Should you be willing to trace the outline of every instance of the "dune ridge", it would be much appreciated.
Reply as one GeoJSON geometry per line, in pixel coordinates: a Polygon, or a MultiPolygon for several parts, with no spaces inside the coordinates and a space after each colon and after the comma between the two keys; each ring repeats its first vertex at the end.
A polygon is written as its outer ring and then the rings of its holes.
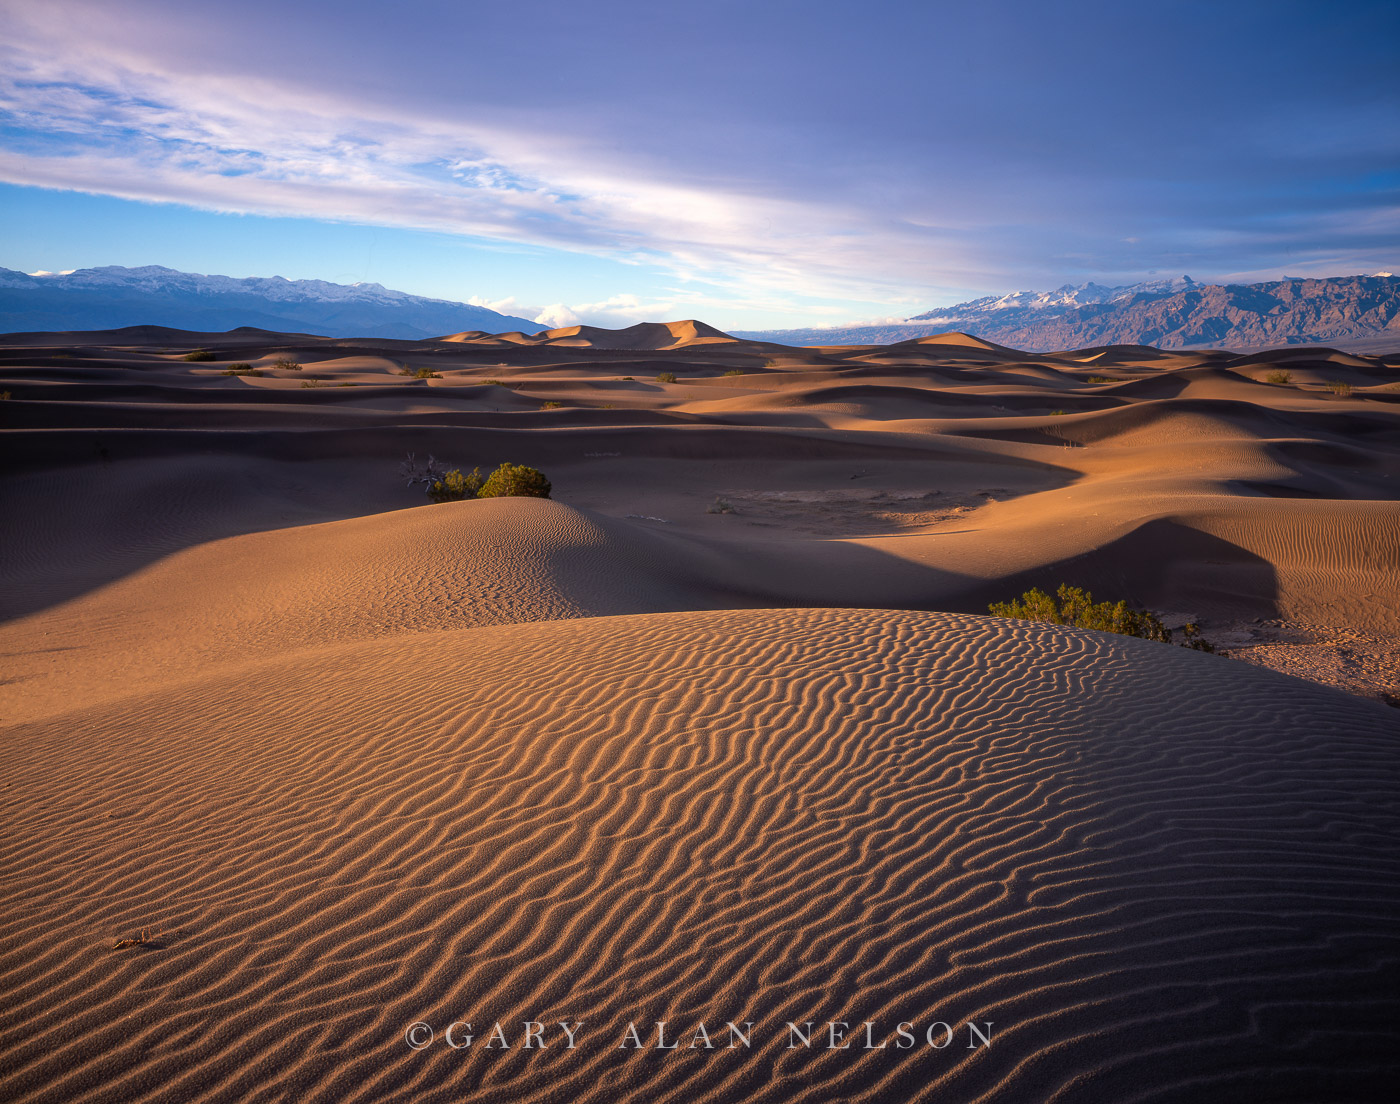
{"type": "Polygon", "coordinates": [[[1399,712],[1400,568],[1400,361],[1307,350],[1245,356],[1120,346],[1032,356],[957,334],[889,347],[797,349],[736,340],[697,322],[419,341],[333,341],[244,330],[199,340],[217,359],[186,363],[190,336],[153,330],[0,340],[0,513],[21,523],[0,528],[0,748],[0,1096],[25,1102],[218,1101],[1092,1101],[1387,1100],[1400,1070],[1399,712]],[[988,603],[1064,581],[1190,622],[1252,664],[1109,634],[984,616],[988,603]],[[543,469],[555,497],[430,503],[399,466],[408,453],[467,470],[509,461],[543,469]],[[661,1020],[676,1050],[620,1048],[630,1021],[652,1045],[661,1020]],[[812,1046],[788,1047],[787,1022],[811,1024],[812,1046]],[[522,1046],[524,1021],[542,1022],[547,1048],[522,1046]],[[448,1045],[453,1022],[472,1021],[473,1047],[448,1045]],[[827,1046],[828,1021],[842,1023],[849,1049],[827,1046]],[[421,1051],[406,1034],[417,1021],[433,1029],[421,1051]],[[510,1048],[484,1048],[499,1021],[510,1048]],[[583,1025],[571,1051],[558,1022],[583,1025]],[[702,1023],[716,1046],[689,1047],[702,1023]]]}
{"type": "Polygon", "coordinates": [[[1380,1049],[1395,1002],[1396,721],[1386,709],[1277,675],[1143,642],[997,619],[878,611],[759,610],[637,616],[496,627],[308,650],[161,693],[11,731],[14,787],[5,793],[7,925],[0,970],[12,999],[1,1023],[9,1090],[38,1101],[283,1092],[304,1100],[537,1098],[628,1099],[789,1099],[794,1088],[857,1099],[1227,1099],[1244,1087],[1360,1099],[1395,1068],[1380,1049]],[[856,1022],[991,1022],[990,1050],[787,1051],[784,1023],[856,1022]],[[408,1024],[568,1017],[599,1033],[577,1051],[409,1051],[401,1036],[408,1024]],[[627,1021],[721,1025],[738,1017],[762,1026],[749,1053],[722,1057],[616,1050],[627,1021]],[[98,954],[101,940],[149,923],[168,929],[160,951],[98,954]],[[1315,1034],[1325,1006],[1327,1033],[1344,1033],[1358,1060],[1340,1077],[1315,1034]],[[83,879],[46,879],[38,861],[85,871],[83,879]]]}

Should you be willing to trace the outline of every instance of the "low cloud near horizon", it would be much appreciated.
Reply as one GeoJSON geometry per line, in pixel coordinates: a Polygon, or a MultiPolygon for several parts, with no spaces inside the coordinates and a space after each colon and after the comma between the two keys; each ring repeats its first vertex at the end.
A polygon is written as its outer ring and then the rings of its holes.
{"type": "Polygon", "coordinates": [[[1068,280],[1129,283],[1158,273],[1238,280],[1373,271],[1400,249],[1400,92],[1387,47],[1400,31],[1396,6],[1365,2],[1325,12],[1302,3],[1172,4],[1137,14],[1107,3],[978,13],[922,4],[715,4],[687,12],[628,2],[579,7],[533,2],[498,11],[419,3],[387,23],[379,6],[251,2],[203,11],[159,0],[112,5],[54,0],[0,6],[0,116],[9,128],[0,153],[0,181],[216,210],[412,228],[613,258],[665,276],[624,296],[607,287],[591,302],[531,306],[541,324],[630,324],[681,300],[779,304],[804,296],[924,308],[979,292],[1055,286],[1068,280]]]}

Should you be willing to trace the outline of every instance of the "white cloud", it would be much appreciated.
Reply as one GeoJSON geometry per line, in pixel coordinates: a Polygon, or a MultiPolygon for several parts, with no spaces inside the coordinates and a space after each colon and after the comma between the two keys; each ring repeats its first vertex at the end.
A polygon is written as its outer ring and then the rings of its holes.
{"type": "Polygon", "coordinates": [[[535,323],[549,329],[561,328],[580,324],[581,319],[573,310],[564,304],[560,303],[540,308],[534,319],[535,323]]]}
{"type": "Polygon", "coordinates": [[[483,307],[500,313],[522,317],[531,316],[538,312],[538,308],[524,306],[513,295],[500,299],[491,300],[479,295],[475,295],[466,300],[469,305],[483,307]]]}
{"type": "MultiPolygon", "coordinates": [[[[1355,270],[1384,264],[1400,232],[1394,211],[1342,212],[1351,226],[1329,226],[1308,201],[1297,224],[1277,230],[1221,207],[1216,187],[1180,187],[1162,173],[1200,173],[1194,161],[1157,154],[1150,180],[1074,157],[1017,160],[1007,152],[1023,114],[950,113],[939,122],[964,127],[936,144],[899,133],[900,113],[854,112],[844,124],[795,102],[787,115],[730,95],[724,109],[693,93],[711,72],[693,68],[690,85],[660,80],[641,98],[602,66],[641,72],[650,59],[665,76],[688,60],[680,49],[622,66],[567,39],[550,61],[534,34],[520,51],[541,69],[500,80],[517,55],[465,37],[458,52],[446,24],[462,35],[494,16],[489,6],[410,4],[400,23],[380,29],[373,72],[344,52],[363,45],[368,9],[326,19],[330,5],[250,3],[238,9],[142,0],[45,0],[44,4],[0,1],[0,120],[9,125],[0,162],[0,181],[226,211],[422,229],[591,254],[670,275],[689,314],[714,301],[693,288],[721,288],[722,305],[776,303],[783,314],[820,311],[797,297],[876,303],[887,309],[970,298],[975,289],[1054,285],[1071,276],[1111,282],[1144,263],[1193,272],[1275,264],[1301,256],[1355,270]],[[1213,228],[1239,230],[1226,241],[1213,228]]],[[[585,320],[632,318],[634,307],[606,303],[518,306],[508,312],[531,318],[560,307],[585,320]]],[[[856,67],[840,84],[856,90],[879,75],[856,67]]],[[[522,17],[511,11],[492,24],[497,35],[522,17]]],[[[757,53],[761,66],[784,64],[757,53]]]]}
{"type": "MultiPolygon", "coordinates": [[[[0,53],[0,113],[40,137],[0,151],[0,180],[17,183],[252,214],[300,216],[425,229],[588,252],[669,268],[680,281],[725,281],[737,294],[753,296],[777,289],[794,294],[889,299],[950,261],[946,249],[936,262],[928,233],[889,235],[863,211],[673,177],[664,165],[641,164],[570,133],[524,132],[465,112],[449,120],[366,98],[352,103],[278,71],[223,70],[210,58],[200,66],[163,52],[97,9],[57,1],[13,18],[0,53]],[[66,10],[66,20],[41,15],[66,10]]],[[[623,316],[626,305],[595,305],[602,314],[623,316]]]]}

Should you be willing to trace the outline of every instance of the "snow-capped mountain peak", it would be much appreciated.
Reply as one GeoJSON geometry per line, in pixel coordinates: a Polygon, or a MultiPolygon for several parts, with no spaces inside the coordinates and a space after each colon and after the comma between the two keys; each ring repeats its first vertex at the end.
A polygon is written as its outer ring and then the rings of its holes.
{"type": "Polygon", "coordinates": [[[219,330],[244,325],[339,336],[427,337],[474,329],[501,332],[538,329],[532,321],[457,302],[414,295],[371,282],[339,284],[321,280],[292,280],[281,276],[241,278],[185,272],[158,265],[134,267],[104,266],[59,273],[31,274],[0,268],[0,288],[6,291],[0,315],[0,330],[72,330],[155,324],[195,330],[219,330]]]}

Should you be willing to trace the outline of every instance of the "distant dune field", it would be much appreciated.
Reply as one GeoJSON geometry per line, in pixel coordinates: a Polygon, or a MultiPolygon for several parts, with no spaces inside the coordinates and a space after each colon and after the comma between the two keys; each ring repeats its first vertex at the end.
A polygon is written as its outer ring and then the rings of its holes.
{"type": "Polygon", "coordinates": [[[1030,355],[954,333],[888,346],[798,348],[736,340],[700,322],[403,341],[339,341],[251,331],[197,335],[159,329],[0,336],[0,652],[0,733],[7,765],[0,794],[0,1095],[23,1101],[1188,1101],[1388,1099],[1400,1067],[1400,358],[1301,348],[1243,355],[1119,346],[1030,355]],[[1199,624],[1232,658],[1086,630],[986,616],[988,603],[1064,582],[1199,624]],[[408,453],[468,471],[512,460],[546,472],[553,495],[432,504],[399,470],[408,453]]]}

